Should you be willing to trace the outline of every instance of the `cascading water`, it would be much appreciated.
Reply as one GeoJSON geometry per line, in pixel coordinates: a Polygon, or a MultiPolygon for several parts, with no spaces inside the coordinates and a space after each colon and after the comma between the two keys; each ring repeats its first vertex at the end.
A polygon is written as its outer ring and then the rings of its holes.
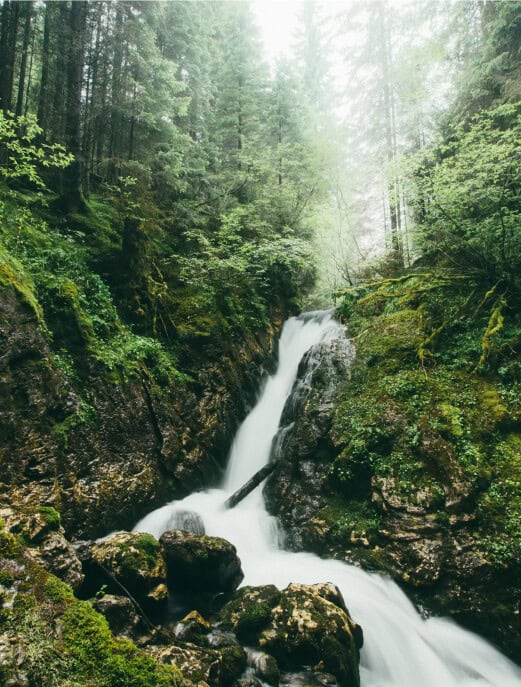
{"type": "Polygon", "coordinates": [[[521,687],[521,671],[484,640],[445,619],[423,619],[397,585],[382,576],[367,573],[341,562],[321,559],[312,554],[286,552],[280,549],[276,520],[265,512],[260,486],[234,509],[226,510],[223,505],[226,498],[269,461],[272,441],[277,431],[284,406],[296,379],[300,361],[306,352],[318,344],[344,336],[342,327],[327,313],[322,312],[289,319],[284,326],[279,343],[279,362],[277,372],[267,379],[258,401],[237,432],[231,451],[223,488],[197,493],[153,511],[139,522],[134,529],[159,537],[163,532],[176,526],[188,512],[195,512],[202,518],[207,534],[224,537],[236,545],[245,575],[244,585],[273,584],[282,589],[291,582],[311,583],[331,581],[341,589],[352,617],[364,628],[364,638],[360,667],[362,687],[521,687]]]}

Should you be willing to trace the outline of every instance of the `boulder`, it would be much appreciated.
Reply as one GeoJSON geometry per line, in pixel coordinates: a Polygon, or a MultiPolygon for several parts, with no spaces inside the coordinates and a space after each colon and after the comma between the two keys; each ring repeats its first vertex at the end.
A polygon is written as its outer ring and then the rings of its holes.
{"type": "Polygon", "coordinates": [[[103,615],[107,620],[111,630],[115,635],[124,636],[132,639],[136,639],[143,633],[142,621],[137,613],[133,604],[128,597],[109,594],[105,594],[100,598],[93,600],[92,604],[95,610],[103,615]]]}
{"type": "Polygon", "coordinates": [[[50,532],[39,545],[39,558],[41,563],[46,570],[54,574],[69,585],[75,590],[79,589],[83,581],[84,577],[81,564],[72,545],[65,539],[64,535],[58,532],[50,532]]]}
{"type": "Polygon", "coordinates": [[[175,638],[184,642],[190,642],[200,644],[202,638],[210,632],[211,627],[209,623],[200,615],[198,611],[192,611],[184,617],[175,627],[175,638]]]}
{"type": "Polygon", "coordinates": [[[246,667],[246,655],[243,649],[237,646],[226,648],[221,651],[210,649],[202,648],[193,644],[188,643],[181,646],[148,646],[147,651],[162,663],[176,666],[182,673],[184,677],[194,683],[206,683],[211,687],[231,687],[242,674],[246,667]]]}
{"type": "Polygon", "coordinates": [[[166,563],[169,587],[175,592],[217,593],[234,591],[238,586],[244,577],[239,559],[235,547],[225,539],[203,535],[199,535],[179,530],[172,530],[164,533],[160,539],[163,556],[166,563]]]}
{"type": "Polygon", "coordinates": [[[92,544],[90,567],[93,575],[95,570],[99,575],[99,581],[107,584],[110,590],[119,593],[123,592],[128,593],[144,608],[154,610],[166,605],[168,598],[168,592],[166,584],[166,568],[158,541],[149,534],[130,532],[119,532],[108,537],[102,541],[92,544]]]}
{"type": "Polygon", "coordinates": [[[246,587],[235,593],[233,598],[221,610],[221,620],[254,646],[274,657],[282,670],[296,670],[312,667],[316,672],[333,674],[342,687],[357,687],[359,683],[359,651],[363,642],[362,629],[350,618],[340,591],[332,584],[305,585],[301,584],[291,584],[280,593],[273,585],[262,587],[246,587]]]}

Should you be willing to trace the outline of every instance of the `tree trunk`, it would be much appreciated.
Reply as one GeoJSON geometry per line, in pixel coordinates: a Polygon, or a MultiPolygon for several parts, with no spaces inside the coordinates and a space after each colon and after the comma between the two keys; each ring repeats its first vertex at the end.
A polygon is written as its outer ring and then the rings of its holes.
{"type": "Polygon", "coordinates": [[[123,26],[123,14],[121,4],[117,3],[116,8],[115,31],[114,30],[115,44],[113,61],[112,80],[111,88],[112,94],[112,105],[109,149],[109,156],[108,177],[111,182],[117,180],[117,167],[116,160],[119,156],[121,121],[120,111],[121,105],[121,76],[123,61],[122,28],[123,26]]]}
{"type": "Polygon", "coordinates": [[[74,161],[64,170],[63,181],[63,207],[68,212],[84,211],[86,207],[82,192],[82,186],[84,171],[84,164],[82,155],[81,122],[81,103],[85,45],[85,32],[88,3],[82,0],[72,3],[70,14],[70,36],[67,73],[66,115],[65,128],[67,149],[74,155],[74,161]]]}
{"type": "Polygon", "coordinates": [[[50,24],[51,20],[50,16],[51,12],[49,2],[47,2],[45,8],[44,25],[43,42],[42,47],[40,87],[39,92],[37,118],[39,124],[46,134],[47,131],[48,100],[49,74],[49,62],[50,40],[50,24]]]}
{"type": "Polygon", "coordinates": [[[67,142],[64,130],[65,106],[65,100],[63,96],[64,86],[64,79],[68,65],[67,64],[67,56],[68,50],[64,46],[70,47],[71,36],[70,35],[70,11],[66,2],[61,2],[50,4],[60,13],[53,22],[51,16],[51,22],[56,25],[56,31],[53,31],[54,37],[54,45],[56,52],[54,71],[54,79],[53,102],[51,117],[53,138],[62,143],[67,142]]]}
{"type": "Polygon", "coordinates": [[[14,68],[16,53],[16,44],[20,6],[20,2],[10,2],[5,0],[2,7],[2,26],[0,38],[0,106],[5,113],[11,109],[11,102],[13,86],[14,68]]]}
{"type": "Polygon", "coordinates": [[[399,231],[399,211],[397,205],[397,194],[395,174],[393,167],[395,161],[393,139],[394,134],[393,127],[393,112],[394,108],[391,79],[391,68],[390,45],[386,23],[384,2],[380,0],[375,4],[377,11],[377,20],[380,37],[380,65],[382,81],[385,139],[385,155],[388,166],[392,172],[392,178],[388,180],[389,213],[390,219],[390,229],[391,249],[398,261],[402,261],[401,241],[399,231]]]}
{"type": "Polygon", "coordinates": [[[23,106],[25,90],[25,85],[27,69],[27,64],[29,47],[31,35],[31,27],[33,11],[32,2],[26,2],[24,5],[25,18],[21,59],[20,66],[17,100],[15,112],[16,116],[21,116],[23,112],[23,106]]]}
{"type": "Polygon", "coordinates": [[[8,49],[9,27],[10,13],[11,5],[8,0],[4,0],[2,5],[1,20],[0,45],[0,106],[3,111],[8,111],[7,101],[8,65],[8,49]]]}
{"type": "Polygon", "coordinates": [[[278,464],[276,461],[267,464],[256,473],[239,489],[226,500],[224,504],[226,508],[233,508],[255,489],[267,476],[273,472],[273,471],[278,464]]]}
{"type": "Polygon", "coordinates": [[[99,2],[96,9],[97,13],[95,25],[93,23],[93,34],[91,38],[91,47],[89,57],[90,95],[90,103],[87,98],[84,137],[84,158],[86,167],[85,174],[89,180],[93,170],[93,158],[94,140],[97,133],[95,129],[95,124],[98,114],[97,110],[98,84],[102,23],[102,17],[104,9],[103,3],[99,2]]]}

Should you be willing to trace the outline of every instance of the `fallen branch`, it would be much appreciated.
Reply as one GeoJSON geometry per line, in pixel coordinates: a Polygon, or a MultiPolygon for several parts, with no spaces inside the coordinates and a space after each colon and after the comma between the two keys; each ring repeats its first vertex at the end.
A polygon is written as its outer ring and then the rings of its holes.
{"type": "Polygon", "coordinates": [[[233,508],[255,489],[275,468],[279,462],[275,461],[266,465],[258,471],[239,489],[226,500],[224,504],[226,508],[233,508]]]}

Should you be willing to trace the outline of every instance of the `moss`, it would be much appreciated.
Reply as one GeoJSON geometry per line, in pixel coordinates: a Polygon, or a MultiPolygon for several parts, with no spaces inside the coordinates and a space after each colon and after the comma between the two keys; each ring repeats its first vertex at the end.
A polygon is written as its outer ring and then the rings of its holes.
{"type": "Polygon", "coordinates": [[[160,546],[158,541],[151,535],[144,533],[138,536],[133,542],[133,546],[139,550],[143,555],[149,569],[153,569],[157,563],[158,558],[160,555],[160,546]]]}
{"type": "Polygon", "coordinates": [[[65,308],[73,317],[78,331],[84,344],[88,349],[95,350],[95,333],[92,320],[80,302],[80,297],[78,288],[73,281],[66,279],[59,285],[58,293],[58,297],[64,301],[65,308]]]}
{"type": "Polygon", "coordinates": [[[49,575],[45,580],[43,587],[44,593],[51,601],[60,603],[61,602],[70,602],[74,600],[74,596],[71,587],[53,575],[49,575]]]}
{"type": "Polygon", "coordinates": [[[37,299],[33,282],[20,262],[15,258],[0,244],[0,286],[12,286],[21,297],[23,301],[32,311],[40,323],[43,323],[43,318],[42,309],[37,299]]]}
{"type": "Polygon", "coordinates": [[[463,435],[462,419],[460,410],[455,406],[445,402],[438,405],[440,417],[444,421],[440,423],[440,429],[449,435],[460,439],[463,435]]]}
{"type": "Polygon", "coordinates": [[[56,509],[50,506],[42,506],[38,508],[38,512],[43,516],[44,520],[48,527],[49,531],[58,531],[61,525],[60,515],[56,509]]]}
{"type": "Polygon", "coordinates": [[[406,360],[414,360],[419,343],[419,315],[418,310],[406,309],[390,314],[384,314],[369,322],[367,327],[358,333],[355,340],[366,364],[372,366],[378,365],[381,372],[390,372],[399,369],[406,360]]]}
{"type": "Polygon", "coordinates": [[[239,646],[230,646],[221,650],[221,667],[220,671],[222,684],[225,686],[234,684],[246,668],[247,662],[246,654],[243,648],[239,646]]]}
{"type": "Polygon", "coordinates": [[[0,557],[9,558],[15,558],[21,553],[22,547],[19,539],[15,536],[7,532],[2,528],[0,530],[0,557]]]}
{"type": "Polygon", "coordinates": [[[19,590],[7,622],[7,627],[15,632],[24,648],[24,671],[31,675],[33,684],[43,687],[53,687],[58,684],[66,684],[72,687],[177,687],[183,683],[181,674],[175,667],[160,665],[129,641],[114,638],[104,617],[95,611],[89,603],[75,598],[70,587],[37,565],[24,559],[24,581],[19,590]],[[60,628],[58,633],[52,628],[60,628]]]}
{"type": "Polygon", "coordinates": [[[96,612],[86,601],[75,601],[65,612],[62,617],[63,631],[62,639],[63,649],[72,660],[75,674],[87,684],[92,684],[98,687],[159,687],[176,686],[181,683],[181,673],[171,666],[162,666],[139,650],[128,640],[114,639],[105,618],[96,612]]]}
{"type": "Polygon", "coordinates": [[[14,583],[17,578],[11,571],[7,570],[0,570],[0,585],[4,586],[9,587],[14,583]]]}
{"type": "Polygon", "coordinates": [[[63,448],[67,450],[68,442],[68,436],[71,431],[77,427],[84,425],[89,425],[93,426],[97,418],[97,413],[95,408],[82,400],[76,411],[68,416],[61,422],[57,423],[53,426],[53,430],[62,440],[63,448]]]}
{"type": "Polygon", "coordinates": [[[369,544],[376,543],[381,525],[381,517],[372,504],[362,500],[345,500],[337,498],[329,500],[328,505],[318,512],[317,517],[324,520],[329,526],[329,536],[338,544],[345,546],[360,538],[366,538],[369,544]]]}
{"type": "Polygon", "coordinates": [[[226,625],[231,626],[240,638],[247,642],[254,641],[267,624],[272,621],[272,610],[279,602],[281,598],[281,593],[273,584],[261,587],[244,587],[237,591],[223,609],[222,617],[226,625]]]}
{"type": "Polygon", "coordinates": [[[508,416],[508,411],[506,407],[502,402],[500,397],[499,390],[494,388],[487,388],[481,395],[481,404],[483,412],[486,416],[488,426],[492,425],[494,426],[506,420],[508,416]]]}
{"type": "Polygon", "coordinates": [[[236,629],[238,637],[247,640],[258,635],[258,633],[271,621],[271,606],[265,603],[258,603],[245,608],[238,617],[236,629]]]}

